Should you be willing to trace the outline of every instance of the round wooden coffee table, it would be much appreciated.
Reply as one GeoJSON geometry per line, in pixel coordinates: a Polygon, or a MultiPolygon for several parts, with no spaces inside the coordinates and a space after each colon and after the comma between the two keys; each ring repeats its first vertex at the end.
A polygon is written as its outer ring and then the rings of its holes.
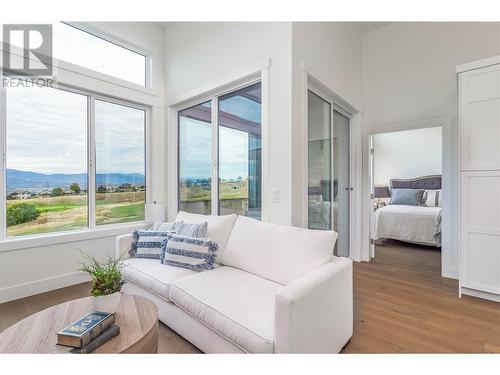
{"type": "MultiPolygon", "coordinates": [[[[34,314],[22,320],[10,327],[0,334],[0,353],[69,353],[69,348],[56,346],[56,333],[70,324],[92,311],[92,297],[85,297],[60,304],[34,314]]],[[[158,346],[158,310],[155,304],[146,298],[134,295],[122,294],[119,308],[115,315],[116,322],[120,327],[120,334],[97,349],[92,353],[156,353],[158,346]]]]}

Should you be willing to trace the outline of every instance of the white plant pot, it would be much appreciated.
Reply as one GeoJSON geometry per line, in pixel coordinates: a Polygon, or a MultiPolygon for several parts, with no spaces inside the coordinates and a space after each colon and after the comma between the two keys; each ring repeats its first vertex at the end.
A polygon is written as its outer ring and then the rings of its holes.
{"type": "Polygon", "coordinates": [[[115,313],[119,307],[121,295],[121,292],[116,292],[109,295],[99,296],[93,297],[93,311],[98,312],[115,313]]]}

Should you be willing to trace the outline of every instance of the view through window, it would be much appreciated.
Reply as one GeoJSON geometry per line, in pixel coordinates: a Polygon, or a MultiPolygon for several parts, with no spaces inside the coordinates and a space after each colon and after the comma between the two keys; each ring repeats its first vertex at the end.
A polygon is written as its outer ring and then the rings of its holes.
{"type": "Polygon", "coordinates": [[[86,227],[88,222],[87,133],[87,97],[67,91],[48,88],[29,88],[17,87],[6,89],[7,150],[6,157],[7,166],[6,181],[7,204],[6,209],[7,236],[14,236],[52,232],[86,227]]]}
{"type": "Polygon", "coordinates": [[[262,183],[261,160],[261,84],[257,83],[217,98],[218,140],[213,143],[212,110],[213,100],[179,111],[179,202],[178,206],[179,210],[195,213],[208,214],[214,213],[222,215],[233,213],[261,219],[261,187],[262,183]],[[213,174],[218,175],[218,202],[212,202],[213,174]],[[214,166],[212,154],[215,147],[218,155],[218,163],[214,166]]]}
{"type": "Polygon", "coordinates": [[[96,225],[144,220],[145,193],[145,111],[138,109],[99,100],[95,100],[96,162],[96,225]]]}
{"type": "Polygon", "coordinates": [[[145,132],[146,110],[95,99],[91,96],[55,88],[9,87],[6,91],[6,143],[7,147],[6,158],[6,214],[7,236],[22,236],[85,228],[90,226],[144,220],[146,182],[145,165],[145,132]],[[91,118],[95,124],[95,137],[89,141],[95,145],[96,155],[95,189],[88,189],[88,132],[91,118]],[[89,199],[95,199],[95,217],[89,217],[89,199]],[[88,111],[89,100],[93,102],[93,111],[88,111]]]}
{"type": "Polygon", "coordinates": [[[211,114],[211,101],[189,108],[179,113],[179,210],[188,212],[204,214],[211,214],[211,209],[212,205],[211,198],[212,148],[211,141],[212,137],[211,114]]]}

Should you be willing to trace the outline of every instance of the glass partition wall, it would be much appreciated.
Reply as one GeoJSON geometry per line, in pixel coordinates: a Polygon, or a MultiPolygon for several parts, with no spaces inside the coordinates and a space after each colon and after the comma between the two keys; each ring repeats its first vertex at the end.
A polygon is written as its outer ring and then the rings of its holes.
{"type": "Polygon", "coordinates": [[[261,220],[261,83],[256,83],[214,98],[204,103],[180,111],[178,115],[178,171],[179,175],[178,188],[178,210],[194,213],[224,215],[234,213],[261,220]],[[211,181],[217,179],[217,184],[211,181]]]}
{"type": "Polygon", "coordinates": [[[349,118],[334,109],[331,103],[311,91],[308,91],[308,225],[309,229],[332,230],[337,232],[339,236],[335,246],[334,253],[339,256],[349,256],[349,250],[349,125],[349,118]]]}

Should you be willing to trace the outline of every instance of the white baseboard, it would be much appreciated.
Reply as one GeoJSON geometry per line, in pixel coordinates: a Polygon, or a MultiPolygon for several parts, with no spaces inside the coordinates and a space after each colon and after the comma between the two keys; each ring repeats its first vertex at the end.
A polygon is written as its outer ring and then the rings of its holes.
{"type": "Polygon", "coordinates": [[[53,290],[84,282],[89,281],[89,277],[83,272],[74,272],[43,279],[29,282],[15,285],[0,289],[0,303],[2,303],[53,290]]]}
{"type": "Polygon", "coordinates": [[[496,302],[500,302],[500,296],[496,294],[481,291],[467,288],[462,286],[461,291],[462,295],[466,295],[474,297],[488,300],[496,302]]]}

